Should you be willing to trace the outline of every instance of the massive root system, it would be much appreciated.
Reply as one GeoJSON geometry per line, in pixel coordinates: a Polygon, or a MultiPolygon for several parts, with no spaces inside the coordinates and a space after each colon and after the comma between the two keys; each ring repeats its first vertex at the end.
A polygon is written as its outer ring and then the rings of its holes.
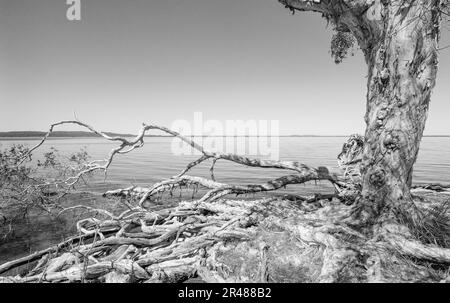
{"type": "MultiPolygon", "coordinates": [[[[345,167],[343,176],[332,175],[325,167],[314,168],[295,162],[252,159],[247,157],[206,151],[198,144],[166,128],[153,125],[144,125],[137,137],[131,140],[120,137],[111,137],[80,121],[64,121],[51,126],[47,135],[27,156],[44,143],[56,125],[75,124],[85,127],[106,139],[120,143],[105,160],[87,163],[80,173],[57,183],[60,188],[73,186],[86,174],[99,170],[106,172],[116,155],[127,153],[144,145],[145,134],[150,130],[159,130],[178,138],[201,152],[200,159],[190,163],[178,175],[147,188],[133,187],[108,191],[105,195],[122,197],[127,209],[119,213],[77,205],[62,210],[66,212],[82,208],[94,215],[76,223],[79,234],[55,246],[19,259],[0,265],[1,282],[181,282],[197,276],[207,282],[378,282],[401,281],[447,281],[450,262],[450,249],[443,244],[416,237],[421,222],[394,220],[389,216],[381,219],[371,226],[361,227],[353,221],[359,187],[356,167],[345,167]],[[287,175],[260,184],[232,185],[217,181],[214,176],[214,164],[220,160],[260,168],[275,168],[288,171],[287,175]],[[236,199],[228,196],[275,191],[291,184],[300,184],[324,179],[335,187],[335,194],[309,196],[277,196],[266,194],[256,199],[236,199]],[[159,209],[149,208],[147,202],[157,195],[168,194],[179,187],[201,189],[201,193],[172,207],[159,209]],[[210,178],[191,176],[187,174],[193,167],[208,160],[212,161],[210,178]],[[25,264],[33,264],[32,269],[22,275],[10,276],[8,271],[25,264]]],[[[358,163],[354,148],[361,148],[361,144],[353,141],[347,144],[340,156],[341,165],[358,163]],[[345,157],[352,154],[351,160],[345,157]]],[[[448,217],[448,208],[439,213],[444,229],[448,224],[441,219],[448,217]]],[[[423,213],[432,214],[424,208],[423,213]]]]}

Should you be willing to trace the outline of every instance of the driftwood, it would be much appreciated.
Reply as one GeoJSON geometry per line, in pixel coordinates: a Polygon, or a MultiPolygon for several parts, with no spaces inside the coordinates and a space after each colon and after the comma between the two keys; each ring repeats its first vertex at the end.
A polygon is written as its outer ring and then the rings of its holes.
{"type": "Polygon", "coordinates": [[[80,240],[85,237],[84,235],[80,236],[73,237],[53,247],[48,248],[44,250],[36,252],[30,255],[0,265],[0,274],[10,270],[10,269],[29,263],[34,261],[40,258],[56,252],[75,242],[80,240]]]}
{"type": "Polygon", "coordinates": [[[438,192],[442,194],[449,194],[450,196],[450,185],[446,185],[437,183],[433,184],[421,185],[417,185],[413,186],[411,192],[415,193],[424,192],[438,192]]]}
{"type": "Polygon", "coordinates": [[[369,230],[353,225],[352,216],[358,206],[355,202],[360,186],[354,179],[355,174],[353,169],[350,177],[331,175],[326,168],[311,168],[297,162],[260,160],[234,155],[208,152],[194,142],[166,128],[152,125],[144,125],[137,137],[131,140],[119,137],[111,137],[79,121],[65,121],[53,125],[45,138],[31,152],[40,147],[56,125],[72,123],[83,126],[111,141],[119,142],[120,146],[113,149],[102,166],[98,160],[87,164],[82,174],[58,182],[59,186],[73,186],[84,174],[98,170],[106,171],[116,154],[127,153],[143,145],[146,131],[156,129],[168,133],[191,145],[203,154],[199,159],[191,163],[178,175],[147,188],[133,187],[106,192],[106,196],[134,197],[127,204],[127,210],[117,214],[80,205],[67,208],[65,212],[83,208],[96,216],[78,221],[77,228],[80,235],[56,246],[17,260],[0,265],[0,273],[4,273],[20,265],[35,262],[35,267],[25,275],[0,277],[0,282],[73,282],[96,281],[111,283],[122,282],[181,282],[193,277],[199,277],[207,282],[368,282],[418,280],[430,278],[418,271],[405,277],[389,274],[394,270],[402,270],[402,266],[414,266],[399,261],[393,265],[386,265],[386,260],[419,260],[443,266],[450,266],[450,250],[430,243],[420,243],[405,226],[397,222],[381,220],[369,230]],[[211,179],[186,175],[189,170],[207,160],[223,160],[253,167],[289,170],[291,174],[261,184],[233,185],[218,182],[212,174],[211,179]],[[301,196],[267,196],[262,198],[237,200],[224,197],[233,194],[241,195],[273,191],[291,184],[300,184],[324,179],[334,185],[335,192],[327,195],[301,196]],[[157,211],[147,209],[144,202],[158,194],[169,193],[179,187],[203,188],[207,192],[188,201],[180,202],[177,206],[157,211]]]}

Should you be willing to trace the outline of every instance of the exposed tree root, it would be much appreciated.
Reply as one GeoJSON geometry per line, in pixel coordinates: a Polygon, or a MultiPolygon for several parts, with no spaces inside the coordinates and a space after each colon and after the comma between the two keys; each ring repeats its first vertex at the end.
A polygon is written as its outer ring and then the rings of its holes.
{"type": "MultiPolygon", "coordinates": [[[[28,275],[1,278],[1,282],[74,282],[78,281],[129,282],[179,282],[197,276],[208,282],[252,282],[256,281],[275,282],[378,282],[397,281],[384,272],[391,270],[383,265],[383,260],[392,259],[392,255],[424,260],[445,266],[450,264],[449,250],[418,243],[398,233],[402,228],[393,225],[385,228],[383,233],[374,238],[360,233],[337,221],[351,209],[335,199],[316,211],[311,211],[289,201],[271,198],[251,201],[235,200],[219,200],[215,202],[184,202],[172,209],[156,212],[138,211],[133,218],[118,220],[117,231],[101,240],[99,233],[101,220],[92,224],[83,231],[90,239],[76,245],[59,245],[59,250],[48,250],[34,255],[28,262],[38,259],[37,255],[41,256],[34,269],[28,275]]],[[[3,270],[22,264],[18,263],[2,266],[3,270]]],[[[411,275],[408,279],[419,280],[424,277],[411,275]]]]}
{"type": "MultiPolygon", "coordinates": [[[[346,194],[359,188],[346,179],[330,175],[325,168],[313,169],[295,162],[257,160],[239,156],[209,153],[195,143],[163,127],[144,125],[139,135],[133,140],[110,137],[80,122],[68,121],[88,128],[109,140],[120,142],[120,147],[113,149],[105,165],[89,164],[86,173],[97,169],[106,170],[115,154],[128,152],[143,145],[144,133],[150,129],[158,129],[174,135],[202,152],[202,157],[191,163],[179,175],[156,184],[150,188],[133,187],[111,191],[104,194],[138,198],[127,202],[127,209],[119,214],[80,205],[63,210],[68,211],[82,208],[96,215],[78,222],[77,229],[80,235],[56,246],[20,259],[0,265],[0,274],[24,264],[31,264],[35,267],[25,275],[1,277],[0,282],[87,282],[91,281],[110,282],[181,282],[193,277],[199,277],[207,282],[372,282],[440,280],[448,279],[448,273],[430,277],[425,266],[408,260],[418,260],[449,269],[450,261],[450,249],[421,243],[414,238],[405,226],[395,221],[379,225],[371,232],[353,229],[349,223],[355,206],[344,203],[353,196],[346,194]],[[246,166],[286,169],[296,173],[256,185],[232,185],[218,182],[213,176],[209,179],[185,175],[191,168],[207,159],[232,161],[246,166]],[[254,200],[238,200],[224,199],[225,195],[274,191],[290,184],[301,184],[313,180],[327,180],[336,186],[335,194],[306,197],[299,196],[283,198],[270,197],[254,200]],[[174,207],[156,211],[146,208],[144,202],[155,194],[168,193],[180,186],[202,187],[207,191],[198,198],[181,202],[174,207]],[[403,270],[404,276],[391,274],[394,269],[403,270]]],[[[79,176],[61,182],[72,186],[79,176]]]]}

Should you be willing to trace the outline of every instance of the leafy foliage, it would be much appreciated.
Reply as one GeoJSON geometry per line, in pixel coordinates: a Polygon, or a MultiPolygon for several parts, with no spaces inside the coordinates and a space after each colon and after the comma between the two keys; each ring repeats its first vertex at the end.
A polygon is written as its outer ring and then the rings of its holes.
{"type": "Polygon", "coordinates": [[[331,41],[331,54],[336,64],[342,63],[343,59],[347,58],[349,54],[354,55],[354,49],[356,44],[356,40],[353,35],[349,32],[344,31],[336,29],[331,41]]]}
{"type": "Polygon", "coordinates": [[[25,218],[32,209],[38,208],[47,212],[51,213],[57,202],[67,191],[57,187],[56,185],[59,180],[70,174],[78,172],[82,168],[89,157],[85,149],[71,155],[65,160],[54,147],[48,152],[43,155],[43,159],[34,164],[30,158],[25,158],[29,151],[28,148],[22,145],[14,145],[9,148],[0,151],[0,238],[6,238],[13,230],[14,222],[21,218],[25,218]],[[54,176],[50,179],[48,175],[54,176]]]}
{"type": "Polygon", "coordinates": [[[59,179],[63,179],[68,176],[72,176],[86,168],[87,163],[90,158],[85,148],[81,148],[81,150],[66,157],[60,154],[57,148],[51,147],[49,152],[44,153],[44,160],[37,160],[37,167],[44,169],[50,172],[53,178],[59,179]]]}

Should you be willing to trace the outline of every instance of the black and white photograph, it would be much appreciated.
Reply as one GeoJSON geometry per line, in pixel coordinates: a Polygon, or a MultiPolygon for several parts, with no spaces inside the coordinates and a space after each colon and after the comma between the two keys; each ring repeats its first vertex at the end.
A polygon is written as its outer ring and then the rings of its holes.
{"type": "Polygon", "coordinates": [[[167,300],[228,301],[257,299],[262,302],[281,298],[280,283],[294,289],[301,284],[347,284],[450,283],[450,0],[5,0],[0,0],[0,285],[17,284],[153,284],[150,289],[164,289],[167,300]]]}

